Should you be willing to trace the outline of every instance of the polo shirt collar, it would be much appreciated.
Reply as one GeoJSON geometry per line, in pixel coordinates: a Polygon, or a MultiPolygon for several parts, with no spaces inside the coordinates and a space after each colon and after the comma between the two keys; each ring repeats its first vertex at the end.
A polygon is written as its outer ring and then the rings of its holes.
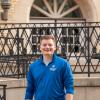
{"type": "MultiPolygon", "coordinates": [[[[52,61],[50,63],[54,62],[56,59],[56,54],[53,54],[52,61]]],[[[43,63],[44,63],[43,60],[43,53],[40,57],[40,61],[43,63]]]]}

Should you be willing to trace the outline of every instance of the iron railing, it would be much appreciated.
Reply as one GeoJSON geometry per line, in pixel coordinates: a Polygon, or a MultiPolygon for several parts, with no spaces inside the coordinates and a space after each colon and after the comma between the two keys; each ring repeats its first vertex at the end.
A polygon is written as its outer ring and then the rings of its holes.
{"type": "Polygon", "coordinates": [[[51,34],[55,36],[57,41],[56,44],[57,48],[56,53],[60,56],[64,57],[66,59],[71,63],[72,69],[74,74],[87,74],[90,78],[90,74],[96,74],[96,73],[100,74],[100,57],[96,57],[100,55],[100,23],[98,22],[76,22],[70,23],[62,22],[64,23],[58,22],[54,23],[19,23],[13,24],[15,23],[4,24],[0,24],[0,70],[0,76],[3,77],[15,77],[19,78],[21,77],[25,77],[26,73],[27,73],[29,64],[41,54],[39,48],[39,44],[41,36],[47,34],[51,34]]]}
{"type": "Polygon", "coordinates": [[[0,100],[6,100],[6,86],[8,85],[1,84],[0,87],[0,100]]]}

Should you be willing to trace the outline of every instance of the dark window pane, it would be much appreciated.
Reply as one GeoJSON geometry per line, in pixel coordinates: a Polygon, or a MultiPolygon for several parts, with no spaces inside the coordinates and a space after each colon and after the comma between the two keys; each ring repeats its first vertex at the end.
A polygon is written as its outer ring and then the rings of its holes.
{"type": "Polygon", "coordinates": [[[76,45],[74,48],[74,52],[79,52],[79,46],[76,45]]]}
{"type": "Polygon", "coordinates": [[[75,37],[75,43],[73,44],[80,44],[79,39],[79,37],[75,37]]]}
{"type": "Polygon", "coordinates": [[[62,43],[66,44],[67,42],[67,37],[62,37],[61,39],[62,43]]]}
{"type": "Polygon", "coordinates": [[[76,27],[74,30],[74,35],[79,35],[79,31],[76,27]]]}
{"type": "Polygon", "coordinates": [[[96,53],[97,51],[96,47],[93,47],[92,51],[94,52],[92,53],[96,53]]]}
{"type": "Polygon", "coordinates": [[[73,44],[73,37],[69,37],[68,40],[69,44],[73,44]]]}
{"type": "Polygon", "coordinates": [[[36,34],[37,30],[38,29],[34,28],[32,30],[32,34],[36,34]]]}
{"type": "Polygon", "coordinates": [[[37,51],[37,45],[32,45],[32,49],[33,53],[36,53],[37,51]]]}
{"type": "Polygon", "coordinates": [[[25,48],[24,47],[22,53],[23,55],[27,54],[27,49],[25,48]]]}
{"type": "Polygon", "coordinates": [[[68,52],[72,52],[73,51],[73,47],[74,46],[70,45],[68,47],[68,52]]]}
{"type": "Polygon", "coordinates": [[[37,36],[35,35],[33,36],[32,37],[32,43],[37,43],[37,36]]]}
{"type": "Polygon", "coordinates": [[[67,50],[67,47],[65,46],[61,46],[61,52],[62,54],[66,54],[67,50]]]}
{"type": "Polygon", "coordinates": [[[71,35],[73,35],[73,30],[74,29],[70,28],[68,30],[68,36],[71,35]]]}
{"type": "Polygon", "coordinates": [[[62,35],[66,35],[66,28],[62,28],[62,35]]]}

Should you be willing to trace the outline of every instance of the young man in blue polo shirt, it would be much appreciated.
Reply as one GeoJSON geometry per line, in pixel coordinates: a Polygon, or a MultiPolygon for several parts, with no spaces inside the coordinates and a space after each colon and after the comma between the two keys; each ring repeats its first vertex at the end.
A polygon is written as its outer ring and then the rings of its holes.
{"type": "Polygon", "coordinates": [[[54,54],[55,49],[56,51],[55,38],[51,35],[46,35],[41,38],[40,48],[42,55],[39,59],[35,61],[31,64],[30,63],[29,71],[27,77],[27,85],[25,97],[25,100],[33,100],[33,96],[34,98],[34,100],[73,100],[74,88],[73,83],[74,85],[74,82],[71,67],[68,61],[54,54]]]}

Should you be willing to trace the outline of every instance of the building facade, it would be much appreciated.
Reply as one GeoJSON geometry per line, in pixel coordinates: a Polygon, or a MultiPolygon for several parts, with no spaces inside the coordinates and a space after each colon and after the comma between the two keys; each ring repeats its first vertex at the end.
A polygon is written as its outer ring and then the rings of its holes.
{"type": "MultiPolygon", "coordinates": [[[[96,22],[100,21],[100,13],[99,8],[100,0],[3,0],[3,1],[7,1],[11,4],[9,9],[8,12],[8,20],[2,20],[2,16],[0,16],[1,18],[0,17],[0,22],[2,23],[6,22],[5,23],[9,22],[7,23],[27,23],[31,22],[30,19],[32,17],[36,17],[34,18],[40,17],[57,18],[68,18],[72,17],[71,14],[72,13],[74,13],[73,18],[75,17],[76,19],[76,17],[86,19],[86,21],[92,21],[92,22],[96,21],[96,22]],[[33,14],[32,12],[33,10],[33,14]]],[[[0,13],[4,12],[3,11],[2,6],[0,9],[0,13]]],[[[0,1],[2,2],[2,0],[0,1]]]]}
{"type": "MultiPolygon", "coordinates": [[[[61,27],[52,27],[52,24],[49,24],[48,26],[50,30],[46,27],[36,27],[37,23],[36,25],[32,24],[25,24],[28,23],[34,23],[49,22],[53,19],[61,20],[65,19],[70,22],[71,21],[77,21],[96,22],[100,22],[100,10],[99,12],[100,6],[100,0],[0,0],[0,33],[0,61],[1,59],[0,66],[0,76],[11,76],[11,75],[18,78],[23,77],[25,77],[28,67],[27,65],[30,63],[33,58],[31,57],[35,54],[36,55],[39,48],[38,46],[39,36],[41,36],[41,34],[44,34],[49,31],[54,34],[54,35],[58,34],[57,38],[57,42],[60,47],[58,51],[58,53],[66,55],[68,59],[72,65],[72,70],[76,73],[75,78],[76,76],[75,83],[75,100],[94,100],[94,99],[98,100],[98,98],[100,98],[99,92],[100,94],[100,78],[90,78],[90,73],[95,77],[100,76],[100,59],[93,59],[91,55],[95,52],[100,53],[100,43],[99,39],[100,35],[100,26],[99,24],[95,24],[96,27],[89,27],[87,28],[79,25],[78,23],[76,27],[74,27],[71,23],[72,27],[66,25],[61,23],[61,27]],[[23,24],[3,24],[5,23],[21,23],[23,24]],[[83,78],[81,77],[86,77],[89,76],[89,78],[83,78]],[[4,6],[7,5],[6,7],[4,6]],[[18,55],[20,56],[15,56],[18,55]],[[19,71],[18,73],[16,72],[19,71]],[[78,75],[78,80],[77,78],[78,75]]],[[[24,99],[25,90],[26,86],[26,81],[25,79],[17,80],[14,79],[10,80],[8,78],[7,82],[4,78],[4,82],[1,78],[1,83],[7,84],[7,99],[10,100],[20,100],[24,99]]]]}

